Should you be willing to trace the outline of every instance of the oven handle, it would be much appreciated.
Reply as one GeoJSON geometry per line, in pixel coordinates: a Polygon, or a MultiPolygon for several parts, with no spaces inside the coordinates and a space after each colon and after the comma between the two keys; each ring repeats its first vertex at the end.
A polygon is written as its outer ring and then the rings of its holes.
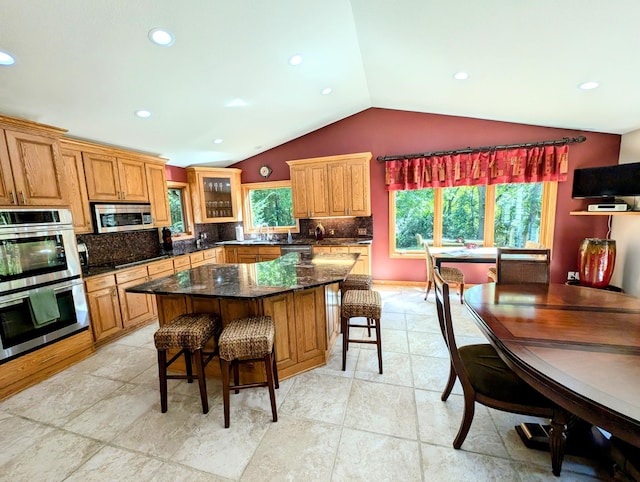
{"type": "Polygon", "coordinates": [[[83,280],[73,280],[71,281],[67,281],[54,285],[37,288],[29,288],[5,297],[0,297],[0,307],[10,306],[18,304],[28,297],[28,293],[32,291],[36,291],[40,289],[53,289],[54,292],[67,291],[78,285],[83,285],[83,280]]]}

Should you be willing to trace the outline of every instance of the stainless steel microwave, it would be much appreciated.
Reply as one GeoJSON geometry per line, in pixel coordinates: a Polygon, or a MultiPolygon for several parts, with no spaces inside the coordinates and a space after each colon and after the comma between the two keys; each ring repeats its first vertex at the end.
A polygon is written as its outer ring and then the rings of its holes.
{"type": "Polygon", "coordinates": [[[151,212],[151,204],[111,204],[93,203],[92,208],[96,233],[110,233],[149,229],[154,227],[151,212]]]}

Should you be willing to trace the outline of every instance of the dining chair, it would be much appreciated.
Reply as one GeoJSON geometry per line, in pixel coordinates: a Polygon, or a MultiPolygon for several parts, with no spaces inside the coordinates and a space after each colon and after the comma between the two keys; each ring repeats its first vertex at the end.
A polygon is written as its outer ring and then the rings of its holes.
{"type": "MultiPolygon", "coordinates": [[[[487,274],[488,282],[497,282],[497,269],[495,266],[488,268],[487,274]]],[[[541,243],[529,240],[526,240],[524,248],[529,249],[544,249],[544,245],[541,243]]]]}
{"type": "Polygon", "coordinates": [[[550,249],[504,248],[498,248],[496,257],[497,283],[502,284],[525,283],[532,283],[549,284],[550,280],[550,249]]]}
{"type": "Polygon", "coordinates": [[[461,382],[464,399],[464,411],[459,430],[453,442],[453,448],[458,449],[462,446],[471,426],[475,410],[475,402],[497,410],[519,414],[549,418],[551,422],[551,440],[552,461],[559,460],[561,465],[566,443],[565,432],[569,413],[525,383],[500,357],[491,344],[478,344],[458,346],[455,337],[449,297],[449,286],[437,270],[434,270],[434,283],[437,311],[440,328],[450,355],[450,375],[441,397],[442,401],[447,401],[457,377],[461,382]]]}
{"type": "MultiPolygon", "coordinates": [[[[452,267],[441,267],[440,272],[443,278],[449,283],[455,284],[459,286],[460,303],[463,303],[464,285],[464,274],[460,269],[452,267]]],[[[423,298],[426,300],[430,291],[433,280],[434,265],[432,256],[427,242],[422,242],[425,249],[427,277],[425,297],[423,298]]]]}

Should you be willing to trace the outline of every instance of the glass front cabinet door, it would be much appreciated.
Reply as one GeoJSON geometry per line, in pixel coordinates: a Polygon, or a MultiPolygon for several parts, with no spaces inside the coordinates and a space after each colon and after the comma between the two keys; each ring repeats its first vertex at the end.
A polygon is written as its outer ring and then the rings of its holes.
{"type": "Polygon", "coordinates": [[[187,174],[193,198],[193,206],[195,222],[200,223],[231,222],[241,220],[240,187],[240,179],[241,169],[227,168],[186,168],[187,174]]]}

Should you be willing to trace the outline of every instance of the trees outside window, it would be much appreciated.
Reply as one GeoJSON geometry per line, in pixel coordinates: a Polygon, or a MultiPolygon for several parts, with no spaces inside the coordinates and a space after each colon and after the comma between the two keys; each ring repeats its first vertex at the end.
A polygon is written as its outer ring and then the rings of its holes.
{"type": "Polygon", "coordinates": [[[243,197],[244,232],[259,232],[261,226],[265,223],[276,232],[286,232],[290,230],[294,232],[299,232],[298,220],[294,218],[293,211],[291,181],[277,181],[275,182],[242,184],[243,197]]]}
{"type": "Polygon", "coordinates": [[[434,188],[406,191],[389,191],[390,215],[390,256],[424,256],[422,246],[418,246],[416,233],[436,247],[467,245],[524,247],[526,241],[535,241],[550,247],[552,243],[558,182],[503,184],[483,186],[467,186],[448,188],[434,188]]]}

